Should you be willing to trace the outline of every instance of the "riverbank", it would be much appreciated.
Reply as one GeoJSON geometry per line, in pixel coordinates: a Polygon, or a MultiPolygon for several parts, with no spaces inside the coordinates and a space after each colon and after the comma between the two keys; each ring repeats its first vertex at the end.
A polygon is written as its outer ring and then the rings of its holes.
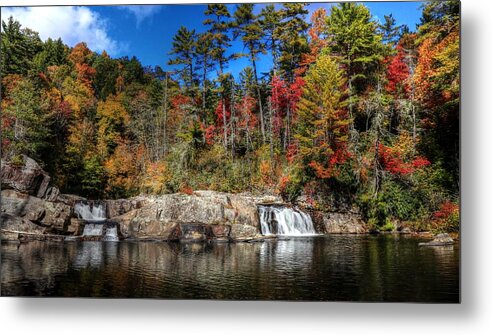
{"type": "MultiPolygon", "coordinates": [[[[287,203],[277,195],[255,195],[247,193],[234,194],[211,191],[195,191],[188,194],[179,193],[156,196],[143,195],[128,199],[92,201],[76,195],[61,194],[56,186],[52,185],[50,176],[33,160],[24,156],[24,165],[15,165],[2,161],[1,224],[2,239],[15,241],[46,240],[56,241],[91,240],[143,240],[197,242],[205,241],[224,242],[244,242],[259,241],[281,235],[346,234],[363,234],[372,233],[357,212],[323,212],[303,205],[287,203]]],[[[418,234],[404,226],[399,226],[392,233],[405,234],[418,234]]]]}

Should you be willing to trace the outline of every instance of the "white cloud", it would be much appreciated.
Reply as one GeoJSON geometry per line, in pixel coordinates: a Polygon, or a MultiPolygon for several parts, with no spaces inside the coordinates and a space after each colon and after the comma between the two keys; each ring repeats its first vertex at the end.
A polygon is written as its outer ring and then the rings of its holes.
{"type": "Polygon", "coordinates": [[[152,5],[131,5],[127,6],[122,6],[117,8],[124,10],[125,10],[129,12],[134,15],[135,15],[137,28],[138,27],[139,27],[142,22],[147,19],[152,17],[153,15],[157,13],[163,8],[162,6],[152,5]]]}
{"type": "Polygon", "coordinates": [[[49,37],[53,39],[61,38],[66,45],[73,46],[80,42],[86,42],[89,48],[94,51],[99,52],[106,50],[109,54],[114,56],[124,51],[125,46],[110,38],[107,31],[107,23],[98,13],[93,11],[86,7],[64,6],[55,6],[51,7],[2,7],[2,20],[5,20],[12,15],[23,27],[27,27],[39,33],[41,39],[45,40],[49,37]]]}

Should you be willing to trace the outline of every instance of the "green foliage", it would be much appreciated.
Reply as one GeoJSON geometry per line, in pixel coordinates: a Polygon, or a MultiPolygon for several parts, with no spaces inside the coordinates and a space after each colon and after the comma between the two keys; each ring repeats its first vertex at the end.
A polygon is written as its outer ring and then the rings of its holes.
{"type": "Polygon", "coordinates": [[[425,204],[424,199],[415,190],[400,182],[388,180],[383,184],[380,192],[375,196],[370,192],[364,193],[359,196],[357,201],[363,215],[375,228],[380,230],[387,229],[392,220],[411,221],[418,220],[425,212],[425,204]]]}
{"type": "Polygon", "coordinates": [[[52,136],[48,127],[49,121],[46,114],[43,113],[40,98],[40,93],[34,86],[31,80],[27,79],[21,79],[16,76],[7,76],[3,82],[13,86],[10,90],[5,93],[5,98],[3,112],[3,118],[9,127],[4,127],[2,136],[4,142],[7,141],[8,145],[3,151],[3,155],[10,156],[25,154],[39,160],[43,150],[49,146],[49,140],[52,136]]]}
{"type": "Polygon", "coordinates": [[[6,22],[2,20],[1,45],[2,54],[1,61],[1,73],[3,78],[8,74],[19,74],[26,75],[33,65],[32,62],[35,56],[42,48],[42,43],[37,33],[27,28],[21,29],[21,24],[10,16],[6,22]]]}

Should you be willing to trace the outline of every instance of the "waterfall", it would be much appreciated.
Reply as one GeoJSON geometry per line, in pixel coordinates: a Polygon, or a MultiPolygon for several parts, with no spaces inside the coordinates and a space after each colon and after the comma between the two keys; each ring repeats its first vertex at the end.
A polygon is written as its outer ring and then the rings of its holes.
{"type": "Polygon", "coordinates": [[[106,216],[105,202],[77,202],[73,208],[79,219],[86,220],[82,236],[92,241],[119,241],[118,234],[118,226],[113,222],[107,221],[106,216]]]}
{"type": "Polygon", "coordinates": [[[83,236],[101,236],[103,235],[103,231],[104,225],[102,224],[91,223],[87,223],[84,227],[83,236]]]}
{"type": "Polygon", "coordinates": [[[106,241],[118,241],[119,239],[117,233],[117,227],[116,225],[111,227],[109,226],[107,226],[103,240],[106,241]]]}
{"type": "Polygon", "coordinates": [[[270,206],[264,206],[260,205],[258,208],[260,217],[261,231],[263,235],[270,235],[274,234],[281,235],[289,235],[293,236],[300,235],[312,235],[316,234],[311,217],[307,214],[299,210],[286,207],[270,206]]]}
{"type": "Polygon", "coordinates": [[[93,223],[89,222],[85,224],[82,236],[91,238],[89,239],[91,240],[114,241],[119,241],[118,234],[118,228],[116,224],[109,222],[101,222],[93,223]]]}
{"type": "Polygon", "coordinates": [[[74,207],[74,209],[80,219],[91,221],[102,221],[106,220],[105,213],[105,204],[101,202],[99,203],[89,203],[77,202],[74,207]]]}

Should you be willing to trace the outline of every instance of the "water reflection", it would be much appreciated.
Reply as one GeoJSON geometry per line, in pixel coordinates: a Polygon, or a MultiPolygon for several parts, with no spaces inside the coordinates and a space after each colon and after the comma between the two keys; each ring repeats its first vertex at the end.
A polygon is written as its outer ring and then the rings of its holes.
{"type": "Polygon", "coordinates": [[[441,249],[433,248],[418,248],[418,239],[387,236],[328,236],[330,237],[296,238],[258,243],[218,244],[195,243],[190,244],[147,242],[123,242],[119,243],[103,242],[58,243],[34,242],[19,245],[3,244],[1,269],[2,295],[83,296],[104,297],[144,297],[177,298],[323,300],[400,301],[442,301],[457,302],[459,298],[459,251],[457,247],[441,249]]]}

